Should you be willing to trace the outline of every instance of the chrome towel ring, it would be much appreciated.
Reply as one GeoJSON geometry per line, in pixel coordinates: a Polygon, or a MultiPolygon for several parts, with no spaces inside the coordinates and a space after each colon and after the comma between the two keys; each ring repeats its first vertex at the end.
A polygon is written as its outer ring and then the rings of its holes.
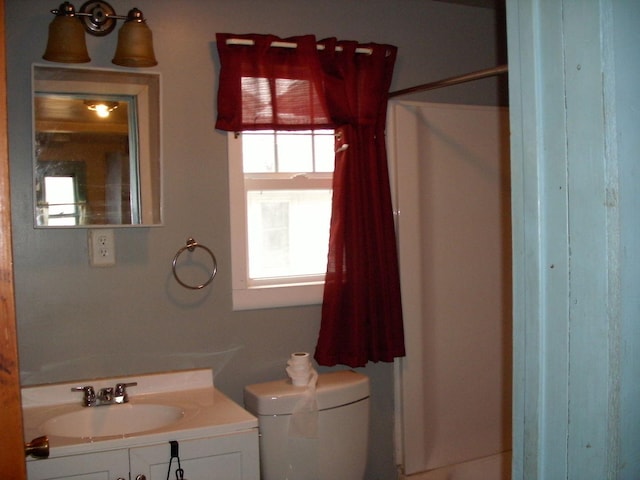
{"type": "Polygon", "coordinates": [[[185,288],[197,290],[203,288],[212,282],[217,273],[217,261],[213,252],[207,247],[197,242],[191,237],[187,239],[186,245],[180,248],[175,255],[172,262],[172,268],[173,274],[177,282],[185,288]],[[179,277],[176,271],[176,267],[177,261],[181,254],[186,250],[192,252],[197,248],[201,248],[209,254],[213,263],[211,273],[208,279],[204,283],[197,285],[190,285],[183,282],[179,277]]]}

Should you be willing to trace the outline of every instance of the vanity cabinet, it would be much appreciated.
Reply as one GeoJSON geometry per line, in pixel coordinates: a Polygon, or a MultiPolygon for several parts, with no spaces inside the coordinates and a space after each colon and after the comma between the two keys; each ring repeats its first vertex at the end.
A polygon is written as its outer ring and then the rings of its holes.
{"type": "MultiPolygon", "coordinates": [[[[27,462],[28,480],[55,480],[59,479],[88,480],[115,480],[119,479],[144,480],[166,480],[171,456],[171,448],[168,442],[104,452],[96,452],[27,462]]],[[[232,433],[214,437],[179,441],[179,449],[180,465],[184,471],[184,478],[191,480],[259,480],[258,434],[256,428],[248,431],[232,433]]],[[[177,461],[175,458],[171,465],[171,472],[169,476],[172,480],[176,478],[177,461]]]]}

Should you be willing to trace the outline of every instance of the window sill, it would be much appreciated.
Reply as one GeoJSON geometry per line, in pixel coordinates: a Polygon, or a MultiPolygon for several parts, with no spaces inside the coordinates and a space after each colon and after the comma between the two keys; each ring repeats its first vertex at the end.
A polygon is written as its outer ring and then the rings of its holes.
{"type": "Polygon", "coordinates": [[[296,306],[314,305],[318,305],[322,303],[324,283],[313,283],[315,284],[295,285],[285,285],[265,286],[250,288],[238,289],[234,289],[232,293],[233,301],[233,311],[296,306]]]}

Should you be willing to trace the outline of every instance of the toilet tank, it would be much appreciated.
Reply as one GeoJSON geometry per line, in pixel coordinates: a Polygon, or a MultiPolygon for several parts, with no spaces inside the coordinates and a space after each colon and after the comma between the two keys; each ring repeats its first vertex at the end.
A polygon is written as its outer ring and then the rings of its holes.
{"type": "Polygon", "coordinates": [[[245,386],[244,395],[245,408],[259,418],[261,480],[311,480],[362,480],[365,472],[368,446],[369,404],[370,387],[368,376],[352,371],[339,371],[318,375],[315,397],[318,409],[311,413],[299,412],[300,405],[307,405],[306,387],[296,387],[287,379],[245,386]],[[302,432],[291,431],[294,417],[303,425],[302,432]],[[317,415],[310,425],[308,415],[317,415]],[[318,426],[305,431],[304,425],[318,426]]]}

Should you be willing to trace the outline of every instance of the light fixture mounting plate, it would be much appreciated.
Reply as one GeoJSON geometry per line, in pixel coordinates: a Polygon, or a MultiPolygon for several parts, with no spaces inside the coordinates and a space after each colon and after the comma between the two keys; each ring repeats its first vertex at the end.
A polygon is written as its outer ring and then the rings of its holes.
{"type": "Polygon", "coordinates": [[[116,25],[117,20],[115,11],[109,3],[102,1],[89,0],[82,5],[79,10],[79,17],[82,21],[87,32],[95,36],[103,36],[107,35],[113,31],[116,25]]]}

